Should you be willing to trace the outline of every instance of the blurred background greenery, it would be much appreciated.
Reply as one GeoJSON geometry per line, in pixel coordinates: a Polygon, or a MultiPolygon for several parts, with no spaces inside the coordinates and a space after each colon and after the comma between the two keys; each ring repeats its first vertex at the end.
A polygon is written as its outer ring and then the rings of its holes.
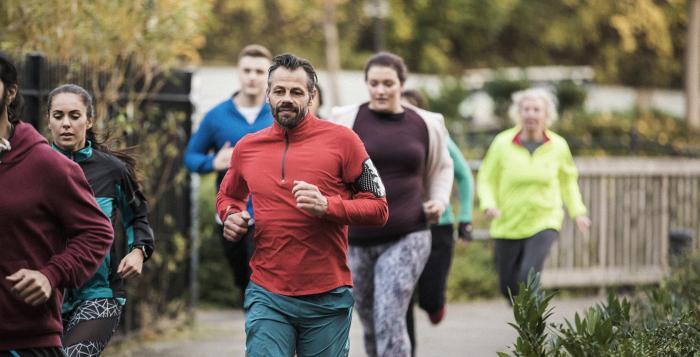
{"type": "Polygon", "coordinates": [[[683,84],[684,60],[689,22],[688,2],[684,0],[570,0],[560,1],[538,0],[308,0],[286,1],[205,0],[73,1],[5,0],[0,5],[3,35],[0,41],[0,49],[8,51],[40,51],[54,57],[78,57],[102,63],[106,68],[117,58],[133,55],[135,63],[165,66],[205,63],[235,63],[239,51],[248,43],[259,43],[270,48],[273,53],[292,52],[308,58],[319,67],[326,68],[328,39],[325,26],[329,23],[338,29],[337,43],[341,68],[360,69],[368,56],[379,48],[388,49],[402,56],[412,72],[438,74],[460,74],[464,69],[557,65],[588,65],[593,67],[597,82],[645,86],[681,88],[683,84]]]}
{"type": "MultiPolygon", "coordinates": [[[[238,52],[249,43],[265,44],[273,53],[292,52],[309,59],[318,67],[326,70],[361,69],[368,56],[379,49],[387,49],[405,58],[411,72],[438,75],[444,78],[438,93],[427,93],[431,109],[445,114],[452,136],[470,160],[480,160],[495,133],[510,124],[505,114],[512,92],[534,84],[530,79],[498,76],[479,87],[493,99],[496,126],[486,129],[476,127],[470,117],[459,111],[461,103],[477,89],[466,85],[461,77],[469,69],[560,65],[591,67],[595,84],[624,85],[643,91],[652,88],[681,89],[688,86],[688,74],[700,64],[689,54],[699,43],[688,29],[699,15],[692,6],[700,0],[371,0],[363,1],[341,0],[187,0],[77,1],[7,0],[0,2],[0,49],[17,55],[39,52],[50,58],[72,63],[74,73],[88,65],[102,71],[92,79],[99,117],[113,116],[109,123],[125,134],[154,132],[138,103],[159,87],[153,78],[174,68],[192,68],[203,65],[235,64],[238,52]],[[124,99],[118,91],[130,82],[147,83],[124,99]]],[[[569,141],[575,155],[649,155],[698,156],[700,152],[700,123],[640,106],[623,112],[597,112],[584,109],[590,83],[563,80],[548,84],[557,94],[562,118],[552,127],[569,141]]],[[[200,266],[197,274],[202,302],[231,305],[240,304],[229,270],[225,265],[213,222],[215,194],[212,175],[202,176],[199,195],[200,266]]],[[[450,299],[492,298],[497,292],[490,242],[474,242],[457,248],[449,283],[450,299]]],[[[150,160],[163,146],[172,152],[172,140],[165,137],[133,142],[142,144],[141,154],[150,160]]],[[[146,172],[146,195],[156,197],[159,186],[154,173],[146,172]]],[[[182,235],[176,237],[178,261],[158,257],[174,266],[186,260],[182,235]]],[[[482,229],[486,225],[477,214],[475,224],[482,229]]],[[[696,95],[687,95],[688,100],[698,100],[696,95]]],[[[181,179],[185,172],[175,172],[181,179]]]]}

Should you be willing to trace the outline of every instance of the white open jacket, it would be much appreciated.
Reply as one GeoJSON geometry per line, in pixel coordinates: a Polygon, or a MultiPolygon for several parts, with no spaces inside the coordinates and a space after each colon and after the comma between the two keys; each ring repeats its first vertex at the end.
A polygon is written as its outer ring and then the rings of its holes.
{"type": "MultiPolygon", "coordinates": [[[[423,201],[434,200],[443,203],[443,210],[449,204],[454,175],[453,167],[453,163],[447,148],[447,143],[448,133],[444,123],[444,119],[441,114],[427,111],[413,106],[404,106],[414,111],[425,121],[428,132],[429,144],[425,175],[424,176],[424,183],[423,201]]],[[[359,109],[359,105],[349,105],[351,106],[336,107],[332,108],[330,120],[335,123],[352,129],[359,109]]]]}

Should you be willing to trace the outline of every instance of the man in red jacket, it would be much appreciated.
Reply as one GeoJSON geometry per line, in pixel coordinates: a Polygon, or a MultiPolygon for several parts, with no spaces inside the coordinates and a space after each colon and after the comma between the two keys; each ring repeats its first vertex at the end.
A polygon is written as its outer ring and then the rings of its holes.
{"type": "Polygon", "coordinates": [[[16,69],[10,61],[0,54],[0,356],[63,356],[61,338],[62,332],[61,309],[64,288],[78,287],[94,274],[111,246],[113,233],[109,220],[101,211],[79,166],[51,149],[46,140],[30,125],[17,120],[21,107],[16,69]]]}
{"type": "Polygon", "coordinates": [[[268,73],[267,95],[275,121],[272,127],[244,137],[234,148],[229,169],[224,178],[217,199],[217,210],[224,224],[224,237],[236,241],[246,233],[249,216],[245,209],[246,198],[252,192],[256,225],[255,238],[256,249],[251,260],[252,276],[245,294],[247,353],[250,357],[263,356],[347,356],[349,349],[348,337],[353,305],[351,273],[347,263],[347,225],[382,226],[388,218],[388,207],[382,182],[361,141],[351,130],[317,118],[307,109],[315,93],[316,72],[308,61],[285,53],[274,58],[268,73]]]}

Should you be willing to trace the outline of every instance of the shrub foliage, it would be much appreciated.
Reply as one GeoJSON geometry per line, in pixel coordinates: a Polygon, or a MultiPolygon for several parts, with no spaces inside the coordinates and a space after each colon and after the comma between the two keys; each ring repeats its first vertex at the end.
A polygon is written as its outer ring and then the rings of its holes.
{"type": "Polygon", "coordinates": [[[521,292],[514,300],[514,326],[518,332],[519,336],[510,353],[499,352],[499,356],[554,356],[558,357],[571,356],[613,356],[617,357],[646,356],[700,356],[700,314],[698,298],[700,291],[700,255],[680,263],[659,286],[648,289],[631,300],[620,298],[611,293],[606,302],[590,308],[581,315],[577,313],[572,321],[567,320],[559,324],[550,323],[546,332],[544,326],[552,311],[548,304],[555,293],[544,294],[537,289],[536,281],[532,279],[521,286],[521,292]]]}

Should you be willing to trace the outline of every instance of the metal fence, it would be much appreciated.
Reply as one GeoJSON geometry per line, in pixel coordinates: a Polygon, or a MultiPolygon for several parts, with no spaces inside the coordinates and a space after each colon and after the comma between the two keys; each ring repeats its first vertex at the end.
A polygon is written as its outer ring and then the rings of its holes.
{"type": "MultiPolygon", "coordinates": [[[[137,110],[148,112],[146,131],[140,137],[163,134],[167,125],[170,131],[161,139],[180,148],[175,155],[162,162],[138,162],[139,170],[148,173],[147,177],[166,187],[155,203],[151,202],[149,218],[156,236],[156,253],[144,267],[144,275],[139,279],[129,282],[129,301],[123,314],[120,329],[122,335],[138,329],[144,324],[158,319],[178,318],[184,315],[190,305],[190,257],[188,252],[192,250],[190,235],[191,218],[190,183],[182,165],[182,154],[190,136],[193,107],[189,97],[192,73],[187,71],[171,71],[159,76],[163,84],[160,89],[150,94],[137,110]],[[176,130],[172,129],[174,116],[179,118],[176,130]]],[[[20,76],[20,91],[25,101],[25,105],[22,120],[33,124],[41,132],[46,132],[46,99],[50,90],[64,83],[74,83],[91,90],[90,75],[94,74],[93,69],[76,63],[67,63],[51,60],[39,55],[34,54],[15,58],[20,76]]],[[[139,91],[144,84],[131,82],[127,78],[115,106],[111,107],[112,111],[119,107],[120,103],[125,103],[129,91],[139,91]]],[[[134,137],[122,138],[130,145],[147,145],[134,137]]],[[[143,182],[144,186],[153,186],[154,182],[143,182]]],[[[110,120],[114,112],[105,116],[110,120]]]]}

